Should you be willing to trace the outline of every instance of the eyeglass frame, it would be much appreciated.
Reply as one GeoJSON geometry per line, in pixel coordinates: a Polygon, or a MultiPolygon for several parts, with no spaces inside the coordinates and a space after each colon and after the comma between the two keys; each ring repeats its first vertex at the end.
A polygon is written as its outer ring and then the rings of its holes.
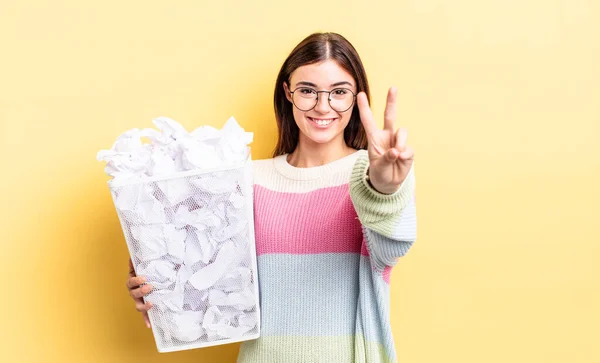
{"type": "Polygon", "coordinates": [[[333,89],[329,91],[318,91],[313,88],[304,86],[296,87],[293,91],[289,91],[291,95],[292,103],[297,109],[303,112],[307,112],[312,110],[318,105],[319,101],[319,93],[328,93],[328,99],[327,97],[328,103],[330,108],[335,111],[340,113],[345,112],[351,109],[355,105],[356,101],[357,94],[356,94],[350,89],[342,87],[338,87],[333,89]],[[293,94],[299,89],[305,89],[307,88],[315,91],[317,95],[315,104],[312,108],[305,110],[301,109],[295,104],[293,94]],[[341,89],[346,90],[352,93],[353,97],[351,105],[345,110],[341,111],[335,110],[331,105],[331,92],[341,89]]]}

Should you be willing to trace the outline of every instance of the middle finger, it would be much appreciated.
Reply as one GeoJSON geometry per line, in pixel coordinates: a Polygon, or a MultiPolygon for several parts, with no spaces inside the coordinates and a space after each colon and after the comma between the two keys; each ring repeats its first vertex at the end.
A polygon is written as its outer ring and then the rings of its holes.
{"type": "Polygon", "coordinates": [[[396,113],[397,91],[395,87],[391,87],[388,92],[386,107],[384,113],[384,128],[393,132],[395,124],[396,113]]]}
{"type": "Polygon", "coordinates": [[[144,277],[140,276],[134,276],[136,277],[131,277],[127,279],[126,285],[128,289],[131,289],[139,287],[141,285],[146,282],[146,279],[144,277]]]}
{"type": "Polygon", "coordinates": [[[401,152],[405,149],[408,135],[407,134],[407,129],[405,128],[399,128],[396,133],[396,143],[395,148],[400,152],[401,152]]]}

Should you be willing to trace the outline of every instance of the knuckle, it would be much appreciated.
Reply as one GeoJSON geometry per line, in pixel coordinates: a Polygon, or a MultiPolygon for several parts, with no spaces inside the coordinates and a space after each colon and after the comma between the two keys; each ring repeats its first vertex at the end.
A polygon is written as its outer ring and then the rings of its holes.
{"type": "Polygon", "coordinates": [[[133,278],[129,278],[128,280],[127,278],[126,286],[130,289],[134,288],[135,286],[135,280],[134,282],[133,278]]]}
{"type": "Polygon", "coordinates": [[[141,298],[143,295],[142,290],[138,288],[139,289],[132,290],[133,294],[133,297],[137,299],[141,298]]]}

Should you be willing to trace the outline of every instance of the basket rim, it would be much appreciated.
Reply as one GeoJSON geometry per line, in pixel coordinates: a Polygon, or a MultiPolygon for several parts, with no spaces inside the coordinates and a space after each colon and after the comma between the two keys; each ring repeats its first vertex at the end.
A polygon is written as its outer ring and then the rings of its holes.
{"type": "Polygon", "coordinates": [[[251,161],[251,156],[249,152],[245,161],[214,168],[204,169],[197,169],[173,173],[164,175],[131,179],[127,179],[119,182],[113,178],[107,181],[108,186],[112,189],[114,188],[132,185],[178,178],[182,177],[186,177],[203,174],[214,172],[231,170],[244,168],[247,163],[251,161]]]}

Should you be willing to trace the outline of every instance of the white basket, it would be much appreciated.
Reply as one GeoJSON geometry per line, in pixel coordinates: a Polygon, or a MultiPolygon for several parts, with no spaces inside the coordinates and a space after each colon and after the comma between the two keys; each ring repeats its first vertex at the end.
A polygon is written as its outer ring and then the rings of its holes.
{"type": "Polygon", "coordinates": [[[109,185],[136,273],[145,277],[154,288],[143,300],[154,303],[149,315],[158,351],[167,352],[198,348],[255,339],[260,336],[260,315],[254,231],[252,163],[249,157],[244,164],[217,170],[181,172],[166,178],[148,178],[141,182],[119,184],[111,181],[109,185]]]}

